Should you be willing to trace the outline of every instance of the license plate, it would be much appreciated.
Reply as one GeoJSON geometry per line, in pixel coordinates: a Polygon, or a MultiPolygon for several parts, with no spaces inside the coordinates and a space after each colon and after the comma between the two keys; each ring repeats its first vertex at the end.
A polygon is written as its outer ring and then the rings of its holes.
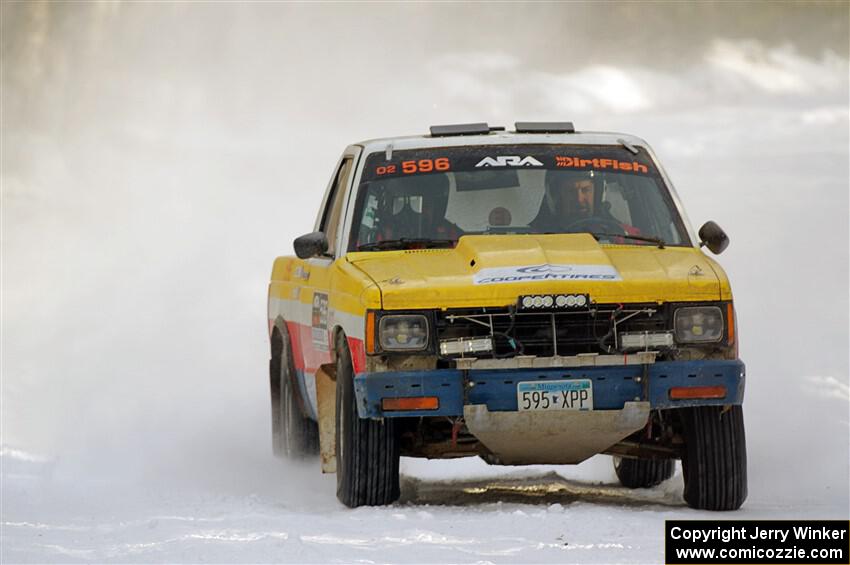
{"type": "Polygon", "coordinates": [[[531,381],[518,383],[517,389],[518,411],[577,410],[593,410],[592,380],[586,379],[578,379],[576,380],[546,381],[531,381]]]}

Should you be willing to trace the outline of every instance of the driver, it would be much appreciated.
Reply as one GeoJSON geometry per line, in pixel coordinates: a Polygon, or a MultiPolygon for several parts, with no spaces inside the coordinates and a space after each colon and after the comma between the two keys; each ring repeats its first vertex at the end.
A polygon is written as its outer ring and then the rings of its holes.
{"type": "Polygon", "coordinates": [[[599,174],[594,171],[569,171],[547,170],[545,180],[546,190],[543,203],[537,216],[529,225],[543,232],[563,233],[576,224],[588,229],[594,226],[594,220],[598,220],[600,231],[606,231],[604,225],[614,223],[619,226],[625,234],[638,234],[639,230],[632,226],[624,224],[612,215],[605,204],[601,201],[602,189],[599,174]]]}

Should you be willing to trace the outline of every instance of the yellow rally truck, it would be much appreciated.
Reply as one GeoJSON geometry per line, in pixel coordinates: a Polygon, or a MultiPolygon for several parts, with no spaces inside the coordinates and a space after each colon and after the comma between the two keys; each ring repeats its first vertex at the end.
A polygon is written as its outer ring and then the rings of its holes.
{"type": "Polygon", "coordinates": [[[576,464],[598,453],[611,454],[621,484],[633,488],[654,486],[674,474],[674,460],[683,460],[684,500],[694,509],[737,510],[747,495],[745,435],[742,412],[746,368],[738,358],[734,303],[726,274],[701,248],[720,254],[729,243],[726,234],[712,221],[695,233],[670,182],[645,140],[627,134],[576,132],[570,122],[517,123],[514,132],[480,123],[431,127],[430,135],[371,140],[349,146],[338,161],[312,232],[294,240],[296,256],[275,259],[268,295],[273,445],[276,455],[294,457],[319,453],[323,472],[337,472],[337,497],[349,507],[390,504],[399,497],[399,456],[441,458],[479,456],[492,465],[576,464]]]}

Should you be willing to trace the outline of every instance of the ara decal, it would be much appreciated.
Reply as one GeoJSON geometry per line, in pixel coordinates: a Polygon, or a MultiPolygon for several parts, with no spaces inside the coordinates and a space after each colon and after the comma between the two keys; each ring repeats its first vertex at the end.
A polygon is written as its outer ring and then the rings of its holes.
{"type": "Polygon", "coordinates": [[[476,168],[483,167],[504,167],[508,166],[515,167],[527,167],[531,166],[536,167],[541,167],[544,165],[539,161],[531,156],[522,157],[518,156],[498,156],[496,157],[485,157],[475,165],[476,168]]]}

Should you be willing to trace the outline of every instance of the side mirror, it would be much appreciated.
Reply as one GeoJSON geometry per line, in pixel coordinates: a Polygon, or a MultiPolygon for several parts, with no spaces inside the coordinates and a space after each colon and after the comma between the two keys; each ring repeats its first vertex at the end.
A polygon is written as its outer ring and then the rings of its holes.
{"type": "Polygon", "coordinates": [[[328,251],[328,241],[326,235],[322,232],[314,232],[300,236],[294,240],[294,249],[298,258],[302,259],[306,259],[323,254],[328,251]]]}
{"type": "Polygon", "coordinates": [[[707,246],[713,253],[718,255],[724,251],[729,245],[729,238],[720,226],[713,221],[707,221],[700,229],[698,233],[700,240],[700,246],[707,246]]]}

